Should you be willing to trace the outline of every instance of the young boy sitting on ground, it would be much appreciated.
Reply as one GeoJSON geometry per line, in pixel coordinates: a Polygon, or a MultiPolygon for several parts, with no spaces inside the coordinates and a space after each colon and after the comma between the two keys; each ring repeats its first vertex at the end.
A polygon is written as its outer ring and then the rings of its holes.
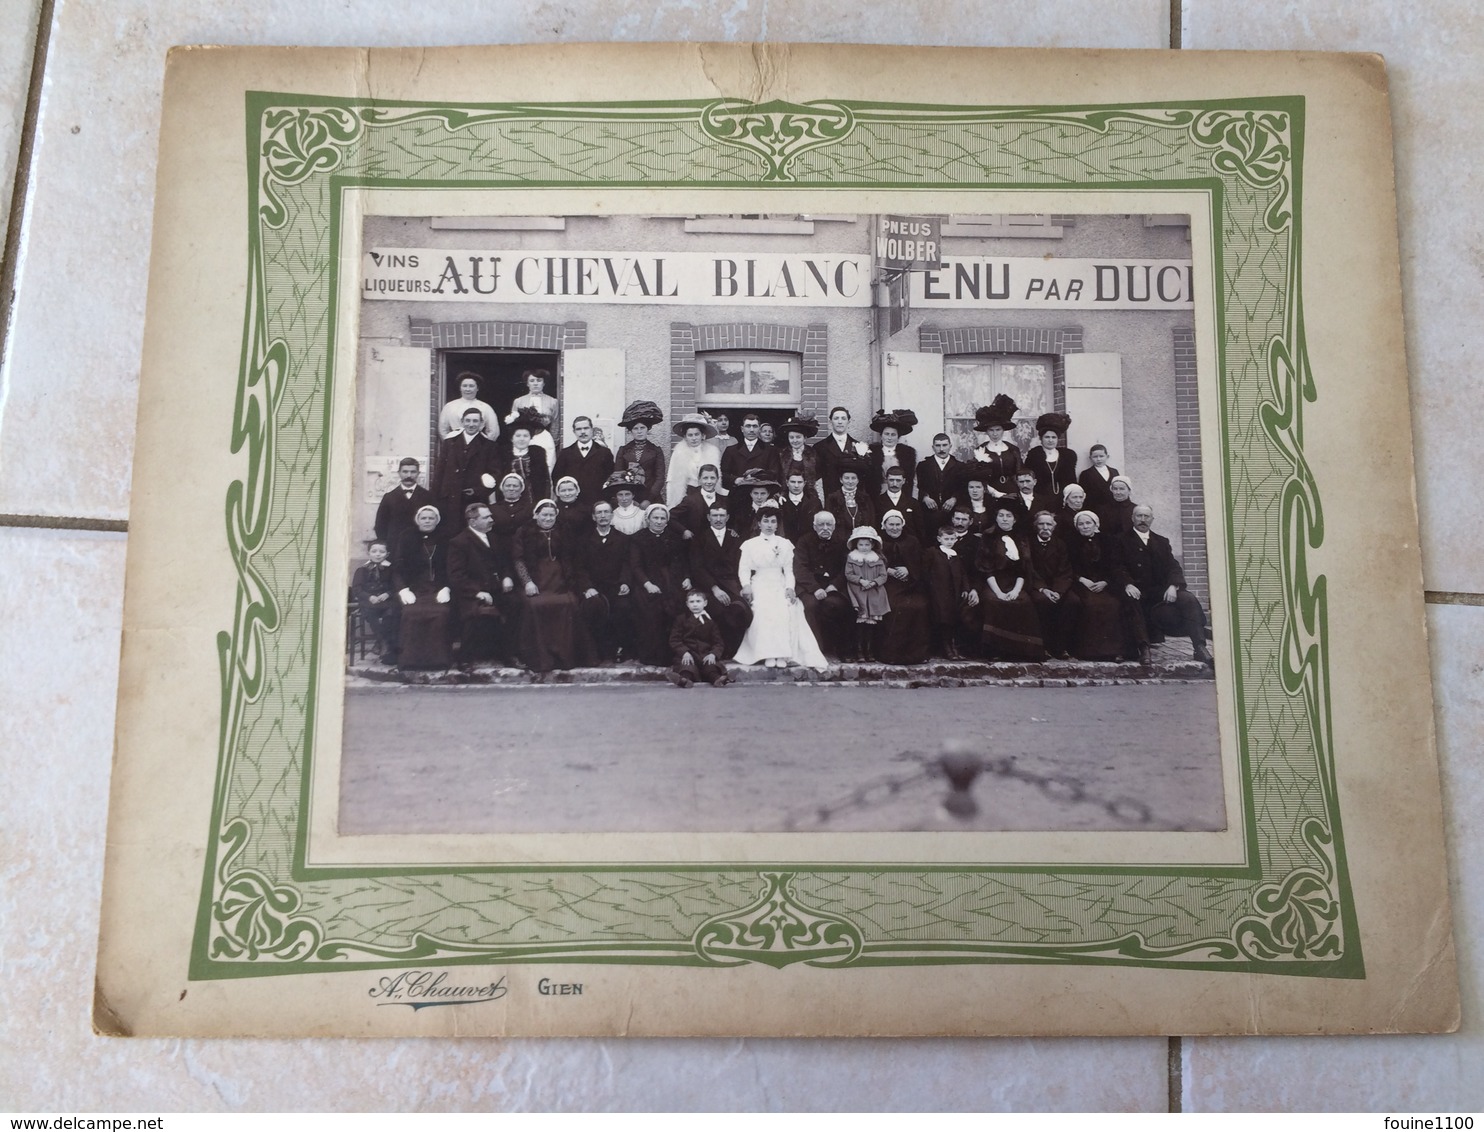
{"type": "Polygon", "coordinates": [[[666,677],[679,688],[689,688],[698,680],[705,680],[715,687],[722,687],[729,683],[725,668],[718,662],[723,650],[722,634],[715,618],[706,611],[707,597],[703,591],[691,590],[686,595],[686,612],[676,617],[669,639],[676,662],[666,677]]]}

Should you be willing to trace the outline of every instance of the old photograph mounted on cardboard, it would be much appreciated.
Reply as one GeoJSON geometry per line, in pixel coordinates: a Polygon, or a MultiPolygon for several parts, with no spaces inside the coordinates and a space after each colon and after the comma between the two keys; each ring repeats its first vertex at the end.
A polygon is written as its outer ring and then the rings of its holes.
{"type": "Polygon", "coordinates": [[[342,53],[176,52],[168,86],[131,543],[116,787],[100,963],[100,1026],[135,1033],[1156,1033],[1447,1028],[1456,1012],[1416,554],[1362,555],[1379,503],[1412,511],[1384,76],[1375,60],[1071,55],[853,48],[769,48],[771,88],[744,48],[572,48],[557,80],[542,49],[380,54],[372,89],[342,53]],[[221,427],[161,446],[170,386],[206,358],[222,373],[201,407],[221,427]],[[181,266],[206,252],[220,273],[186,294],[181,266]],[[1026,99],[1050,71],[1064,78],[1056,105],[1026,99]],[[1348,470],[1358,446],[1374,460],[1364,492],[1348,470]],[[190,493],[158,453],[192,459],[190,493]],[[580,986],[554,1011],[540,985],[580,986]],[[149,785],[167,766],[178,786],[165,801],[149,785]],[[163,845],[195,848],[162,869],[163,845]]]}
{"type": "MultiPolygon", "coordinates": [[[[916,214],[770,213],[712,215],[366,216],[361,254],[358,387],[349,565],[352,591],[338,829],[341,833],[1006,829],[1225,830],[1224,786],[1211,653],[1190,213],[923,213],[929,196],[897,200],[916,214]],[[714,681],[747,686],[724,702],[682,703],[669,686],[688,678],[669,639],[691,588],[701,590],[719,631],[714,681]],[[782,670],[752,646],[791,592],[808,637],[782,670]],[[606,723],[596,735],[551,708],[548,680],[578,685],[606,723]],[[776,544],[789,584],[775,603],[742,559],[776,544]],[[988,776],[955,794],[942,764],[945,742],[988,776]],[[749,722],[761,708],[777,726],[762,754],[749,722]],[[997,703],[992,727],[983,719],[985,688],[1017,690],[997,703]],[[874,567],[883,584],[852,587],[846,570],[861,567],[874,567]],[[490,686],[448,713],[448,688],[490,686]],[[532,512],[546,498],[553,504],[546,534],[532,512]],[[764,514],[777,530],[749,549],[764,514]],[[840,739],[823,745],[811,717],[840,739]]],[[[1081,208],[1172,207],[1172,194],[1136,200],[1128,193],[1083,198],[1081,208]]],[[[1213,327],[1209,260],[1202,260],[1205,328],[1213,327]]]]}

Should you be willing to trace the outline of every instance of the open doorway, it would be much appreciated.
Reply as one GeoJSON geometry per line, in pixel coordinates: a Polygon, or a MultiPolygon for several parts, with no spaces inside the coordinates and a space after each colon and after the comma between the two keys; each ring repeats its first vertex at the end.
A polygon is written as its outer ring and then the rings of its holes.
{"type": "MultiPolygon", "coordinates": [[[[491,406],[503,421],[510,412],[513,401],[528,392],[523,374],[530,369],[543,369],[548,372],[544,392],[560,401],[561,393],[558,387],[560,354],[554,351],[542,352],[447,350],[441,352],[440,379],[435,412],[449,401],[460,396],[460,376],[472,372],[479,385],[478,398],[491,406]]],[[[553,435],[559,435],[560,421],[553,421],[551,428],[553,435]]]]}

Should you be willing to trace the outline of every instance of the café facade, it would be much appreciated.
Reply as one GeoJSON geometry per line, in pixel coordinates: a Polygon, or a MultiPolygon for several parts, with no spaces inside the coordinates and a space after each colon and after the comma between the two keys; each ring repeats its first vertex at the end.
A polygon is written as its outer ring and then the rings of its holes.
{"type": "Polygon", "coordinates": [[[624,441],[617,422],[630,400],[651,399],[667,413],[653,438],[668,444],[669,422],[696,411],[729,416],[733,436],[749,410],[776,424],[802,410],[824,419],[833,404],[851,411],[855,436],[869,441],[868,420],[877,408],[911,408],[921,423],[906,440],[925,455],[935,432],[947,431],[961,450],[974,443],[973,412],[1002,391],[1016,398],[1021,446],[1031,443],[1036,415],[1058,409],[1073,418],[1066,442],[1086,467],[1089,446],[1103,443],[1182,557],[1192,589],[1206,602],[1205,514],[1200,458],[1189,217],[1177,215],[681,215],[369,217],[364,222],[361,267],[352,548],[369,538],[375,507],[404,455],[423,460],[425,478],[437,447],[439,411],[458,394],[458,375],[475,373],[481,398],[503,415],[525,390],[521,375],[530,368],[548,369],[559,412],[552,430],[558,444],[570,443],[573,417],[590,416],[613,448],[624,441]]]}

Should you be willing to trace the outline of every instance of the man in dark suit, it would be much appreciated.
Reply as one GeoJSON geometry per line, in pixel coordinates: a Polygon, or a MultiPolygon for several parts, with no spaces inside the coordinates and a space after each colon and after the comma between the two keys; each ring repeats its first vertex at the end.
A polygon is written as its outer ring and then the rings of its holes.
{"type": "Polygon", "coordinates": [[[761,420],[755,413],[747,413],[741,423],[741,441],[726,448],[723,453],[720,467],[722,488],[731,491],[737,478],[755,468],[770,477],[776,477],[779,468],[775,447],[760,440],[761,420]]]}
{"type": "Polygon", "coordinates": [[[1058,659],[1068,659],[1082,616],[1082,603],[1065,545],[1056,535],[1056,518],[1049,508],[1036,511],[1032,522],[1033,532],[1027,544],[1032,568],[1032,600],[1041,624],[1043,640],[1050,655],[1058,659]]]}
{"type": "Polygon", "coordinates": [[[613,508],[604,498],[593,505],[592,525],[584,528],[575,540],[572,582],[581,602],[580,609],[596,646],[601,661],[608,662],[632,652],[631,572],[630,565],[631,550],[629,536],[612,528],[613,508]]]}
{"type": "Polygon", "coordinates": [[[419,484],[420,461],[411,457],[404,457],[398,467],[399,485],[383,495],[379,504],[374,524],[376,537],[390,548],[395,548],[405,532],[415,529],[414,515],[423,506],[439,506],[434,494],[419,484]]]}
{"type": "Polygon", "coordinates": [[[493,480],[498,464],[496,443],[483,435],[484,417],[479,409],[472,408],[465,411],[461,419],[462,431],[440,443],[433,494],[437,497],[444,530],[458,530],[463,526],[465,510],[471,503],[488,501],[491,488],[484,485],[483,477],[489,474],[493,480]]]}
{"type": "Polygon", "coordinates": [[[595,440],[594,425],[590,417],[578,416],[572,422],[575,441],[558,452],[553,469],[553,485],[568,475],[576,480],[580,489],[580,500],[590,507],[601,495],[601,488],[614,469],[614,456],[609,449],[595,440]]]}
{"type": "Polygon", "coordinates": [[[1038,493],[1035,473],[1027,469],[1021,469],[1016,476],[1016,492],[1002,501],[1013,508],[1016,518],[1016,532],[1023,538],[1029,538],[1033,531],[1033,517],[1043,509],[1055,515],[1061,507],[1061,501],[1038,493]]]}
{"type": "Polygon", "coordinates": [[[728,510],[719,499],[708,511],[708,527],[689,543],[691,581],[694,587],[708,594],[710,611],[720,626],[723,639],[723,657],[733,657],[753,619],[752,609],[741,594],[739,572],[742,538],[728,526],[728,510]]]}
{"type": "Polygon", "coordinates": [[[1161,641],[1165,634],[1188,636],[1192,643],[1195,660],[1208,664],[1214,663],[1205,646],[1205,614],[1198,600],[1188,592],[1182,566],[1175,557],[1169,540],[1152,531],[1153,511],[1146,503],[1135,506],[1132,516],[1133,529],[1117,536],[1115,545],[1129,580],[1124,592],[1139,603],[1151,641],[1161,641]]]}
{"type": "Polygon", "coordinates": [[[709,511],[719,498],[728,509],[732,502],[729,493],[719,487],[719,468],[715,465],[707,464],[700,467],[697,474],[699,487],[687,488],[684,498],[672,509],[672,519],[682,531],[686,540],[692,539],[707,528],[709,511]]]}
{"type": "Polygon", "coordinates": [[[822,651],[838,657],[850,652],[848,645],[854,635],[855,612],[847,594],[844,570],[847,548],[845,538],[836,534],[836,519],[830,512],[821,510],[813,516],[813,530],[800,540],[795,552],[794,567],[797,594],[803,602],[806,618],[822,651]]]}
{"type": "Polygon", "coordinates": [[[904,470],[899,467],[888,472],[886,476],[886,489],[874,499],[874,510],[878,519],[892,509],[901,513],[905,521],[907,532],[918,538],[921,530],[921,510],[916,499],[911,495],[904,470]]]}
{"type": "Polygon", "coordinates": [[[920,538],[934,538],[933,533],[948,517],[957,499],[961,486],[961,477],[967,466],[951,454],[952,440],[946,433],[939,433],[932,440],[932,453],[918,464],[916,482],[919,501],[922,509],[920,538]]]}
{"type": "Polygon", "coordinates": [[[807,487],[804,475],[798,471],[789,476],[779,500],[779,534],[787,539],[796,546],[801,538],[812,530],[812,516],[821,509],[821,504],[817,493],[807,487]]]}
{"type": "Polygon", "coordinates": [[[508,575],[502,577],[500,552],[491,544],[489,533],[494,521],[488,504],[476,503],[468,506],[465,515],[466,527],[447,544],[448,581],[456,603],[460,627],[460,665],[466,668],[477,661],[507,654],[501,631],[503,619],[498,597],[513,590],[513,581],[508,575]]]}

